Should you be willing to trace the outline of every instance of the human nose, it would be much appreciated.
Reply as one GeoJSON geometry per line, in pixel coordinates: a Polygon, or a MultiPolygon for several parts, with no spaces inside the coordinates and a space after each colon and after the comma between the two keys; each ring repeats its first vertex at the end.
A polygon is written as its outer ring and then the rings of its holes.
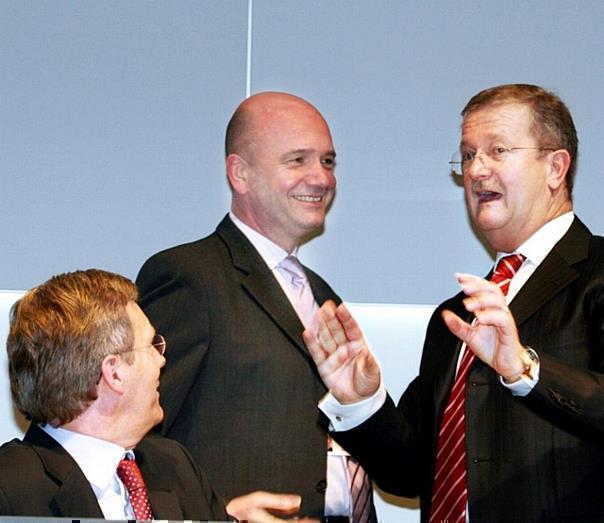
{"type": "Polygon", "coordinates": [[[307,175],[307,182],[311,185],[315,185],[330,189],[335,187],[336,181],[333,165],[326,165],[322,159],[317,159],[317,161],[312,163],[309,171],[307,175]]]}
{"type": "Polygon", "coordinates": [[[485,161],[485,154],[481,151],[477,151],[472,159],[472,160],[466,162],[466,163],[463,167],[463,173],[471,178],[481,178],[490,175],[490,169],[487,161],[485,161]]]}

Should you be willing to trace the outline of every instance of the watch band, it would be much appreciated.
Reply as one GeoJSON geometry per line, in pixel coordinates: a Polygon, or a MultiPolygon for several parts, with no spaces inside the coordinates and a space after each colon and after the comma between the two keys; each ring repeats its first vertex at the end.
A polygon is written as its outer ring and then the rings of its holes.
{"type": "Polygon", "coordinates": [[[529,346],[524,346],[525,351],[521,357],[523,359],[524,367],[522,371],[518,373],[508,377],[503,377],[504,381],[509,384],[513,383],[519,380],[523,375],[532,381],[534,378],[533,372],[534,367],[539,365],[539,357],[537,353],[529,346]]]}

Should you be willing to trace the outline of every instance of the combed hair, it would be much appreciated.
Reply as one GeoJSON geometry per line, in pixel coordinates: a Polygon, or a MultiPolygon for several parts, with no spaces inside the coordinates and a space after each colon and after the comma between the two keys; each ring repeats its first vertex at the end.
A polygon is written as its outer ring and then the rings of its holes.
{"type": "Polygon", "coordinates": [[[471,113],[490,105],[510,103],[518,103],[526,105],[531,109],[533,122],[532,131],[542,147],[568,150],[571,160],[566,178],[566,183],[569,197],[571,197],[578,160],[578,139],[576,129],[570,111],[559,96],[536,85],[524,84],[507,84],[486,89],[473,96],[460,114],[465,118],[471,113]]]}
{"type": "Polygon", "coordinates": [[[56,275],[43,284],[30,290],[13,305],[10,314],[10,328],[7,343],[10,382],[13,399],[20,412],[34,423],[48,423],[57,426],[70,422],[78,416],[96,399],[102,361],[106,355],[126,350],[133,344],[133,328],[125,306],[137,299],[137,289],[131,281],[120,275],[96,269],[56,275]]]}

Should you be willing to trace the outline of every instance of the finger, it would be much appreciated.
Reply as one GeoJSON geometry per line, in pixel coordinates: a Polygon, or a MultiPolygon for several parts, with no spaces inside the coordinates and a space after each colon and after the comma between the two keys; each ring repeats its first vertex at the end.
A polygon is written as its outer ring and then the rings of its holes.
{"type": "Polygon", "coordinates": [[[310,330],[304,330],[302,335],[304,341],[313,360],[317,366],[320,366],[327,357],[327,354],[320,345],[316,335],[310,330]]]}
{"type": "Polygon", "coordinates": [[[464,321],[458,316],[452,312],[448,310],[442,310],[441,316],[447,327],[450,331],[452,333],[460,339],[465,342],[470,338],[471,334],[471,325],[464,321]]]}
{"type": "Polygon", "coordinates": [[[336,351],[340,344],[334,337],[334,331],[338,330],[336,325],[331,325],[331,327],[326,323],[320,326],[317,332],[317,338],[318,342],[326,354],[326,357],[336,351]]]}
{"type": "Polygon", "coordinates": [[[364,337],[361,328],[344,303],[341,303],[336,310],[336,314],[342,325],[346,334],[346,338],[350,341],[364,341],[364,337]]]}
{"type": "Polygon", "coordinates": [[[499,295],[494,293],[480,293],[467,297],[463,300],[464,306],[468,312],[474,312],[478,310],[485,310],[492,309],[496,310],[509,311],[509,309],[503,295],[500,293],[499,295]]]}
{"type": "Polygon", "coordinates": [[[348,340],[344,325],[337,314],[337,309],[331,311],[330,309],[330,313],[333,312],[333,316],[329,317],[326,322],[326,325],[329,330],[331,336],[335,342],[338,346],[345,344],[348,340]]]}
{"type": "Polygon", "coordinates": [[[301,503],[301,496],[290,494],[277,494],[261,491],[257,491],[252,493],[234,498],[228,503],[226,509],[229,514],[240,520],[259,521],[281,521],[270,512],[273,512],[284,515],[292,515],[298,511],[301,503]]]}
{"type": "Polygon", "coordinates": [[[381,374],[379,365],[374,355],[366,347],[358,358],[358,367],[357,365],[358,372],[362,373],[364,380],[356,383],[363,384],[363,387],[358,392],[361,396],[368,397],[372,395],[376,391],[379,386],[381,378],[381,374]]]}
{"type": "Polygon", "coordinates": [[[469,296],[479,293],[494,293],[500,295],[502,294],[501,289],[494,283],[485,279],[474,275],[462,273],[456,273],[456,278],[464,293],[469,296]]]}
{"type": "Polygon", "coordinates": [[[296,513],[299,511],[301,503],[301,496],[294,494],[283,494],[260,491],[255,493],[257,498],[258,506],[281,515],[291,515],[296,513]]]}
{"type": "Polygon", "coordinates": [[[513,317],[509,310],[493,309],[480,309],[475,312],[476,320],[478,324],[483,325],[496,327],[502,333],[500,334],[508,335],[516,330],[515,322],[513,317]]]}
{"type": "Polygon", "coordinates": [[[323,350],[329,354],[333,353],[337,349],[338,343],[334,337],[334,333],[342,329],[337,318],[334,323],[335,316],[335,304],[331,301],[326,301],[316,314],[316,336],[323,350]]]}

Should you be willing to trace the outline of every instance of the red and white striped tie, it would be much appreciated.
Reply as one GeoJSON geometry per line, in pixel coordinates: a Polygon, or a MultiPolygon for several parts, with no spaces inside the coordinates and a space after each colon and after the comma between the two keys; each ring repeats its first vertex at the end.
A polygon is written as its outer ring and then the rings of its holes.
{"type": "MultiPolygon", "coordinates": [[[[465,396],[467,376],[475,358],[474,354],[471,350],[465,349],[457,373],[444,413],[440,429],[430,517],[430,523],[457,523],[464,522],[466,518],[467,496],[467,476],[465,438],[465,396]]],[[[511,280],[524,261],[524,255],[514,254],[500,259],[490,279],[499,286],[505,296],[508,291],[511,280]]]]}

